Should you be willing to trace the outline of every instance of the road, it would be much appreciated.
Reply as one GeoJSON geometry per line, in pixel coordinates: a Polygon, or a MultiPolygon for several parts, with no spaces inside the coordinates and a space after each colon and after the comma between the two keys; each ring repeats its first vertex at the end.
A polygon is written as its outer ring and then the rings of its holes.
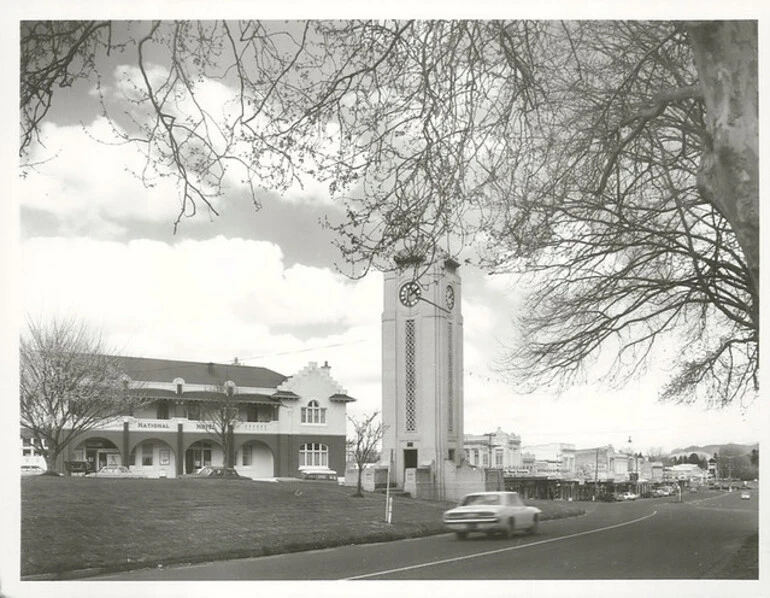
{"type": "Polygon", "coordinates": [[[682,504],[667,498],[648,499],[619,503],[587,503],[587,514],[580,517],[542,522],[537,536],[519,535],[510,540],[473,536],[462,542],[450,534],[361,546],[349,546],[308,552],[121,573],[92,579],[111,580],[372,580],[495,580],[499,579],[542,580],[587,579],[660,580],[718,578],[719,567],[735,553],[745,538],[758,530],[758,492],[754,491],[750,501],[740,500],[740,492],[688,494],[682,504]]]}

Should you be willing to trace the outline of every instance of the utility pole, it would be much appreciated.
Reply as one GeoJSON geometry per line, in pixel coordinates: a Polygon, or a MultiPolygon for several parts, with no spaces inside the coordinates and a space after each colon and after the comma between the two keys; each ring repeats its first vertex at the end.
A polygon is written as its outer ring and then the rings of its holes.
{"type": "Polygon", "coordinates": [[[485,436],[487,437],[488,443],[488,468],[492,469],[492,438],[494,435],[494,433],[486,433],[485,436]]]}
{"type": "Polygon", "coordinates": [[[596,500],[598,489],[598,475],[599,453],[599,449],[597,446],[596,450],[595,463],[595,473],[594,496],[594,501],[596,500]]]}

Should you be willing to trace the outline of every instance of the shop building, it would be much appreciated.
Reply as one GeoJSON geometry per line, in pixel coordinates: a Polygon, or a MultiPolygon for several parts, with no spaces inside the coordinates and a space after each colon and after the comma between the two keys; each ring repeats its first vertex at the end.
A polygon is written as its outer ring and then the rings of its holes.
{"type": "Polygon", "coordinates": [[[507,472],[516,472],[522,467],[521,438],[517,434],[504,432],[499,426],[495,432],[483,434],[464,434],[464,449],[466,462],[475,467],[492,468],[501,469],[507,472]]]}
{"type": "Polygon", "coordinates": [[[576,453],[574,444],[564,443],[550,443],[545,444],[525,446],[521,447],[523,468],[532,475],[558,478],[563,479],[574,479],[576,472],[576,453]]]}
{"type": "Polygon", "coordinates": [[[231,462],[240,474],[254,478],[295,476],[306,468],[327,468],[341,472],[345,471],[346,406],[353,400],[342,386],[331,377],[329,365],[318,366],[314,361],[292,376],[286,376],[266,368],[232,364],[205,363],[121,356],[120,361],[128,388],[144,399],[141,407],[80,434],[61,455],[57,470],[97,470],[108,464],[126,465],[134,472],[150,477],[173,477],[194,472],[207,465],[225,465],[228,461],[211,415],[211,405],[223,399],[236,406],[238,415],[230,433],[231,462]]]}

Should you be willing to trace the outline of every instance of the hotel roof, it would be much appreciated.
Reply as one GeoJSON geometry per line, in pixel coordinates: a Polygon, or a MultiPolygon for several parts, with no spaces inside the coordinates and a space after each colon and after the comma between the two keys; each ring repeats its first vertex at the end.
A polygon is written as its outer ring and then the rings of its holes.
{"type": "Polygon", "coordinates": [[[117,358],[126,374],[134,381],[172,383],[180,377],[187,384],[196,384],[216,386],[231,380],[237,387],[276,388],[289,377],[266,368],[253,366],[172,360],[136,357],[119,356],[117,358]]]}

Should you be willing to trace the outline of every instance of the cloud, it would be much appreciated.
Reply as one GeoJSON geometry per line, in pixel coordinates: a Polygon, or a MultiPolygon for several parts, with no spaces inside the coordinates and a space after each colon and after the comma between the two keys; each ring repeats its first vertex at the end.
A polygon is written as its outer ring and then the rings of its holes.
{"type": "Polygon", "coordinates": [[[30,161],[39,163],[19,184],[21,206],[53,215],[58,220],[61,233],[87,232],[108,238],[124,231],[119,223],[129,220],[156,222],[173,222],[180,209],[176,188],[170,178],[157,181],[152,188],[146,188],[132,172],[141,172],[144,160],[133,145],[116,145],[117,139],[109,123],[101,116],[85,129],[80,126],[60,126],[50,123],[43,124],[42,134],[46,142],[46,148],[35,147],[30,161]],[[104,226],[115,227],[105,231],[104,226]]]}
{"type": "MultiPolygon", "coordinates": [[[[121,126],[132,122],[147,123],[151,117],[146,106],[127,101],[135,98],[141,75],[136,67],[122,65],[114,68],[114,84],[103,89],[110,113],[119,117],[111,121],[99,114],[78,114],[83,125],[61,125],[49,120],[41,128],[42,143],[31,148],[28,162],[35,167],[26,169],[26,175],[20,182],[21,206],[56,216],[59,234],[88,234],[107,239],[126,233],[131,221],[173,223],[181,210],[180,195],[175,176],[168,176],[168,167],[163,167],[164,176],[160,176],[152,164],[148,166],[142,147],[119,138],[127,132],[121,126]]],[[[216,81],[203,79],[196,84],[196,100],[206,112],[213,143],[221,150],[225,139],[219,134],[221,123],[232,123],[239,107],[235,89],[216,81]]],[[[314,205],[332,205],[328,185],[307,174],[299,174],[299,182],[295,180],[280,198],[285,202],[314,205]]],[[[244,187],[245,169],[235,161],[229,161],[223,180],[224,196],[209,198],[218,212],[230,196],[240,195],[244,187]]],[[[287,165],[269,154],[260,159],[260,172],[268,173],[272,169],[286,170],[287,165]]],[[[239,140],[231,150],[248,163],[254,159],[252,144],[239,140]]],[[[195,109],[189,97],[182,95],[171,109],[179,115],[195,109]]],[[[150,67],[148,72],[152,81],[162,81],[166,71],[160,67],[150,67]]],[[[332,146],[335,135],[333,128],[326,132],[332,146]]],[[[264,125],[262,117],[251,123],[258,128],[264,125]]],[[[205,212],[205,205],[198,201],[198,212],[205,212]]],[[[207,222],[201,215],[189,222],[207,222]]],[[[257,182],[269,185],[269,178],[257,182]]]]}
{"type": "Polygon", "coordinates": [[[381,278],[375,275],[355,282],[327,269],[298,265],[285,269],[281,249],[272,243],[221,237],[203,241],[183,241],[172,244],[140,239],[125,243],[87,238],[37,237],[26,240],[22,247],[22,276],[23,308],[34,318],[62,315],[80,317],[104,332],[107,343],[120,352],[133,355],[207,361],[229,361],[236,356],[250,364],[268,367],[289,375],[311,360],[334,362],[344,375],[343,385],[359,377],[371,383],[379,374],[379,332],[381,309],[381,278]],[[327,332],[322,336],[313,335],[313,329],[321,322],[327,332]]]}

